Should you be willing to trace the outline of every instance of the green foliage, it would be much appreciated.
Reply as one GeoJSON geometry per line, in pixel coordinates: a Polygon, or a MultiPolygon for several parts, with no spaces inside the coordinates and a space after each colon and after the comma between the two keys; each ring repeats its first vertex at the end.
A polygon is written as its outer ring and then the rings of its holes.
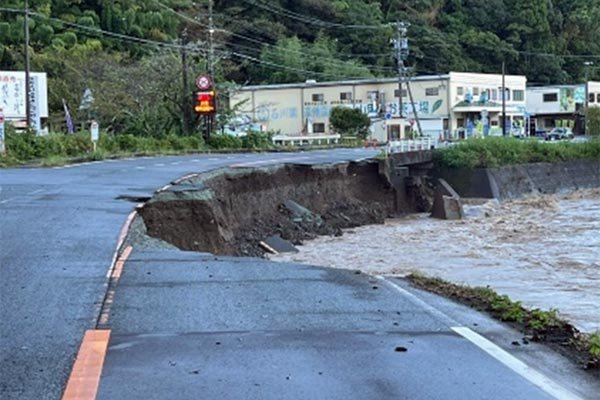
{"type": "Polygon", "coordinates": [[[557,310],[552,309],[548,311],[543,311],[538,309],[530,310],[527,320],[527,327],[536,332],[545,331],[560,324],[557,310]]]}
{"type": "Polygon", "coordinates": [[[510,138],[486,138],[484,139],[471,139],[449,148],[435,150],[434,157],[437,165],[446,168],[487,168],[526,163],[545,162],[556,162],[580,159],[600,159],[600,140],[594,140],[584,143],[571,143],[567,142],[555,143],[547,143],[534,140],[521,140],[510,138]]]}
{"type": "Polygon", "coordinates": [[[272,147],[272,135],[267,133],[255,132],[248,132],[246,136],[242,137],[242,147],[246,149],[266,149],[272,147]]]}
{"type": "Polygon", "coordinates": [[[215,134],[210,137],[208,143],[209,147],[213,149],[241,149],[243,146],[242,140],[239,138],[231,135],[225,134],[215,134]]]}
{"type": "Polygon", "coordinates": [[[334,131],[342,135],[358,136],[363,139],[367,137],[371,123],[370,118],[359,109],[355,109],[341,106],[332,108],[330,116],[330,123],[334,131]]]}
{"type": "Polygon", "coordinates": [[[590,345],[589,346],[589,353],[593,356],[599,358],[600,358],[600,332],[596,332],[592,334],[591,333],[589,340],[590,345]]]}
{"type": "Polygon", "coordinates": [[[599,137],[600,135],[600,107],[589,107],[586,112],[587,134],[592,136],[599,137]]]}

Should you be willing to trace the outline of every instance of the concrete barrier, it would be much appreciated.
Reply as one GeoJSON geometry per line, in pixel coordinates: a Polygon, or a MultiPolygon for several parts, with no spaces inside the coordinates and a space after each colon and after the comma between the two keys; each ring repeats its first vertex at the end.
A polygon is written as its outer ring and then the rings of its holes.
{"type": "Polygon", "coordinates": [[[456,191],[460,196],[470,198],[495,198],[500,200],[517,198],[530,194],[550,194],[565,191],[600,187],[600,160],[576,160],[557,163],[538,163],[483,169],[464,169],[436,170],[432,173],[434,177],[446,180],[456,191]]]}

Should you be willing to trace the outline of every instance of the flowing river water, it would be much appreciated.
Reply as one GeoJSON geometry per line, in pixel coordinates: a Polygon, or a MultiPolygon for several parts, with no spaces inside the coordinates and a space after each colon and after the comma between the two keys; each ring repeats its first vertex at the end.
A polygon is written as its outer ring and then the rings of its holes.
{"type": "Polygon", "coordinates": [[[387,221],[385,225],[366,226],[346,231],[342,237],[320,237],[299,247],[300,253],[281,254],[270,258],[280,261],[290,261],[336,268],[355,269],[371,274],[388,274],[402,276],[414,272],[472,286],[488,286],[514,300],[522,301],[525,306],[546,309],[558,309],[560,314],[581,330],[587,332],[600,330],[600,188],[560,195],[540,196],[500,203],[494,200],[465,205],[466,219],[459,221],[432,220],[427,214],[418,214],[387,221]]]}

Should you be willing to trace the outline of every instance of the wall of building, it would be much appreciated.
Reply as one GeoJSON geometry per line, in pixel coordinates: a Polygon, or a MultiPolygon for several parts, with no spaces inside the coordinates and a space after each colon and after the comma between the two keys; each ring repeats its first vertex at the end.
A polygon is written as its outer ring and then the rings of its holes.
{"type": "MultiPolygon", "coordinates": [[[[399,117],[398,83],[396,79],[382,79],[350,82],[307,83],[299,84],[245,87],[231,98],[231,106],[244,102],[239,111],[263,126],[266,130],[280,131],[284,134],[317,133],[331,133],[328,119],[332,108],[341,105],[360,109],[372,118],[399,117]]],[[[454,112],[454,107],[465,100],[465,94],[472,93],[472,102],[480,102],[482,91],[489,91],[489,100],[499,97],[498,92],[502,85],[502,75],[459,73],[452,73],[448,75],[418,77],[411,79],[411,89],[416,110],[421,121],[421,127],[425,134],[435,137],[445,133],[448,137],[457,126],[460,116],[454,112]]],[[[507,103],[507,115],[515,116],[522,115],[525,109],[526,87],[526,78],[522,76],[510,76],[506,76],[506,86],[511,90],[511,96],[507,103]],[[519,99],[515,100],[513,93],[521,92],[519,99]]],[[[403,96],[403,109],[407,123],[416,129],[413,108],[404,85],[403,96]]],[[[498,124],[500,110],[491,110],[491,118],[498,124]]],[[[491,104],[481,103],[473,112],[479,112],[483,109],[491,107],[491,104]]]]}
{"type": "Polygon", "coordinates": [[[588,102],[588,106],[591,107],[600,107],[600,82],[594,82],[592,81],[587,83],[588,102]]]}

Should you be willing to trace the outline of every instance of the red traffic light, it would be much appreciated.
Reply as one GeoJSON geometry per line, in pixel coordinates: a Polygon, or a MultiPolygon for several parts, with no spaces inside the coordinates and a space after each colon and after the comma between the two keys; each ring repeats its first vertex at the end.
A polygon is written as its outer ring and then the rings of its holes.
{"type": "Polygon", "coordinates": [[[206,91],[204,92],[198,92],[196,96],[196,103],[194,109],[196,113],[201,114],[212,114],[216,113],[216,93],[213,91],[206,91]]]}

